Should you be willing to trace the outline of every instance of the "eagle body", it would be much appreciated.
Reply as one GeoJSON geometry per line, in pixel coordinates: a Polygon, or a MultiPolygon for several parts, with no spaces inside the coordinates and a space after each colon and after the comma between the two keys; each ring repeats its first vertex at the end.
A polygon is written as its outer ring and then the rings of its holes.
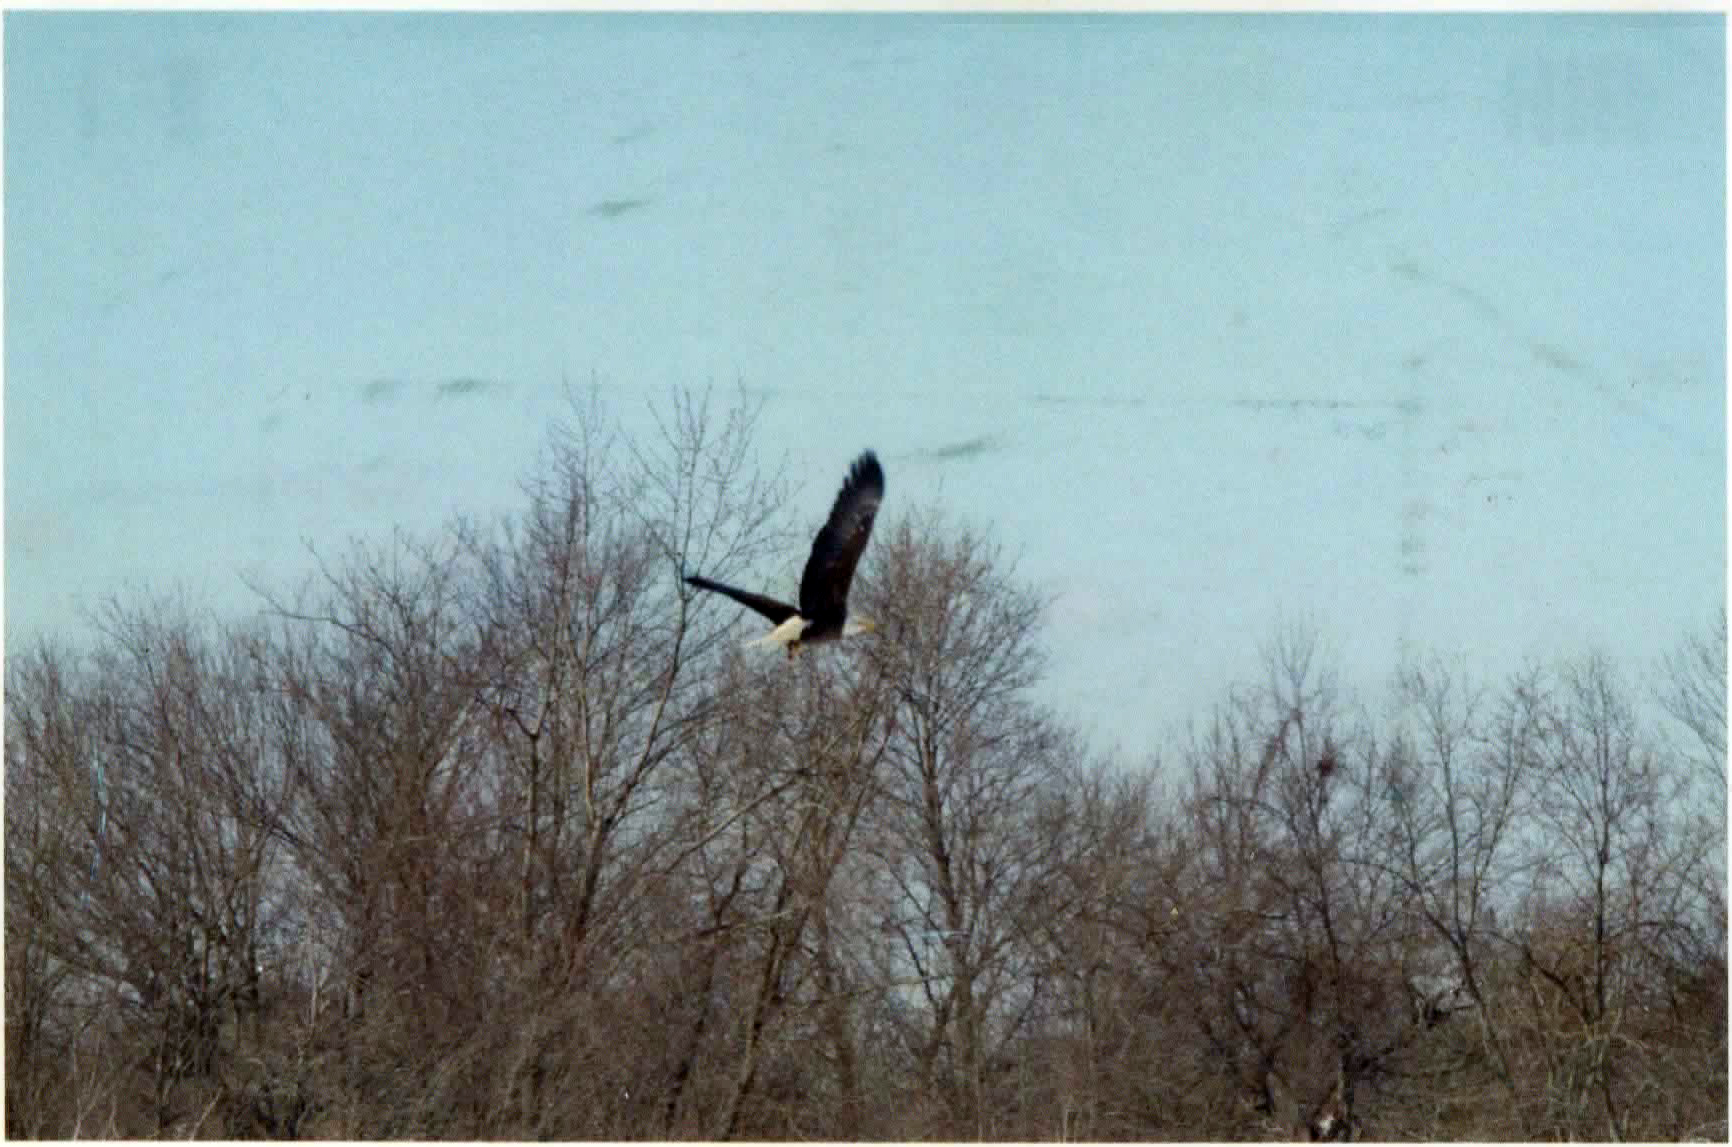
{"type": "Polygon", "coordinates": [[[792,658],[802,645],[825,643],[875,629],[872,621],[848,615],[847,598],[858,562],[866,546],[885,488],[884,471],[872,450],[864,451],[853,463],[827,519],[815,539],[802,575],[798,606],[691,574],[683,579],[696,588],[722,594],[770,619],[775,628],[750,644],[785,647],[792,658]]]}

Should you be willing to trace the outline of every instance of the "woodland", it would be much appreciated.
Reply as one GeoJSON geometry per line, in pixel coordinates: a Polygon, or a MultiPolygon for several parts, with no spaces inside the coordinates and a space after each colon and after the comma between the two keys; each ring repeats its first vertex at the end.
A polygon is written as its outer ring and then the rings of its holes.
{"type": "Polygon", "coordinates": [[[91,633],[5,651],[5,1132],[12,1137],[904,1140],[1727,1139],[1726,634],[1723,611],[1653,665],[1586,648],[1494,678],[1464,660],[1392,650],[1388,679],[1355,691],[1331,663],[1327,633],[1298,623],[1271,634],[1240,682],[1147,760],[1103,754],[1039,700],[1046,601],[985,527],[889,493],[850,602],[879,632],[789,657],[741,648],[763,622],[680,581],[687,570],[757,586],[793,579],[809,539],[761,450],[752,406],[684,392],[659,405],[654,433],[631,437],[597,397],[581,395],[529,473],[516,515],[349,545],[296,585],[257,585],[258,610],[230,619],[170,591],[111,600],[93,613],[91,633]]]}

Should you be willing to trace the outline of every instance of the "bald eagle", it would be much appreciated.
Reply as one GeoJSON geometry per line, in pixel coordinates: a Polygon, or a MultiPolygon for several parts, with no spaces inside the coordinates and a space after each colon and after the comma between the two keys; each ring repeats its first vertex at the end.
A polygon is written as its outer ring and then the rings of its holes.
{"type": "Polygon", "coordinates": [[[853,463],[824,525],[816,536],[800,582],[799,607],[695,575],[683,578],[691,586],[725,595],[768,618],[776,628],[751,644],[785,647],[791,659],[801,645],[827,642],[876,630],[874,621],[847,615],[847,598],[857,565],[866,546],[885,487],[884,471],[874,453],[867,449],[853,463]]]}

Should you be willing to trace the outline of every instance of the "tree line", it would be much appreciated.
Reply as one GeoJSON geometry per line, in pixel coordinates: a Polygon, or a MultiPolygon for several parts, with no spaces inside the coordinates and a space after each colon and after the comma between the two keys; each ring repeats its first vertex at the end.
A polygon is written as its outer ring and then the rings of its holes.
{"type": "Polygon", "coordinates": [[[755,465],[753,410],[682,394],[639,439],[582,399],[525,485],[525,509],[510,519],[354,546],[294,589],[262,585],[258,617],[224,622],[171,595],[110,602],[89,647],[47,641],[7,655],[5,689],[5,1128],[14,1137],[1093,1139],[1725,1139],[1727,1131],[1725,620],[1636,677],[1595,651],[1486,681],[1461,662],[1409,655],[1371,701],[1344,688],[1316,631],[1293,625],[1272,636],[1254,673],[1154,761],[1107,760],[1037,700],[1044,602],[986,535],[933,509],[892,512],[880,523],[854,594],[881,634],[788,661],[743,653],[738,609],[681,585],[683,570],[748,581],[804,548],[785,526],[786,489],[755,465]]]}

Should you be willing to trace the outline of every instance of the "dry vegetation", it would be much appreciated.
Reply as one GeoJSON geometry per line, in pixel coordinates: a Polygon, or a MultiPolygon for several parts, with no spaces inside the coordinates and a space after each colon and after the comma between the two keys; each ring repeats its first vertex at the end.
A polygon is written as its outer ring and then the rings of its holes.
{"type": "Polygon", "coordinates": [[[936,514],[893,512],[881,523],[855,593],[884,635],[786,660],[742,655],[739,609],[683,587],[681,569],[751,576],[797,552],[776,487],[752,470],[750,413],[678,400],[655,442],[622,441],[592,406],[555,442],[516,521],[354,550],[245,626],[221,626],[172,599],[112,606],[93,649],[9,650],[6,669],[6,1130],[11,1136],[904,1139],[1236,1139],[1297,1136],[1399,1139],[1726,1138],[1725,623],[1634,684],[1596,654],[1489,683],[1460,666],[1415,660],[1372,705],[1340,690],[1313,634],[1278,634],[1256,674],[1157,767],[1094,760],[1059,717],[1035,705],[1042,604],[984,538],[936,514]]]}

